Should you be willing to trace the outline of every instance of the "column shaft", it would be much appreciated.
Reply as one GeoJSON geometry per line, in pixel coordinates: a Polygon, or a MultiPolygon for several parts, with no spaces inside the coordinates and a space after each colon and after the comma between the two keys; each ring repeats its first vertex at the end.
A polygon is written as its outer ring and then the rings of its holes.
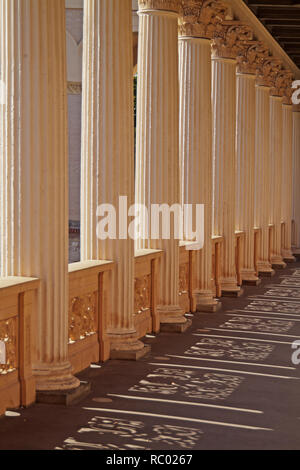
{"type": "Polygon", "coordinates": [[[85,0],[84,30],[83,73],[82,147],[81,198],[81,260],[111,260],[116,262],[111,281],[111,290],[108,304],[111,310],[108,319],[108,331],[111,341],[111,349],[142,349],[144,344],[136,340],[133,320],[134,308],[134,242],[128,235],[127,208],[118,202],[120,196],[126,196],[128,209],[134,202],[134,166],[133,143],[133,79],[131,0],[85,0]],[[116,212],[116,233],[102,240],[96,226],[101,220],[97,216],[106,216],[107,209],[103,208],[103,212],[96,210],[102,204],[112,205],[116,212]],[[125,233],[121,234],[121,216],[125,223],[125,233]]]}
{"type": "Polygon", "coordinates": [[[256,105],[255,96],[255,75],[238,73],[237,76],[237,185],[236,230],[245,232],[244,245],[244,264],[241,273],[243,282],[257,285],[259,281],[255,271],[254,262],[254,188],[255,166],[255,109],[256,105]]]}
{"type": "Polygon", "coordinates": [[[236,61],[232,59],[227,59],[216,57],[213,60],[213,127],[214,189],[214,201],[213,234],[224,236],[223,257],[222,287],[223,293],[230,292],[239,292],[240,288],[237,285],[237,281],[235,259],[235,218],[236,196],[236,152],[235,147],[236,125],[236,61]]]}
{"type": "MultiPolygon", "coordinates": [[[[140,23],[138,73],[137,124],[136,200],[137,203],[145,205],[151,214],[151,204],[167,204],[171,206],[180,202],[179,185],[179,104],[178,69],[178,13],[163,10],[170,2],[158,2],[161,6],[162,10],[155,10],[143,4],[151,3],[144,0],[140,2],[140,23]]],[[[161,233],[159,240],[151,239],[151,234],[138,242],[140,247],[164,250],[164,254],[160,267],[160,271],[158,309],[162,323],[187,323],[179,306],[179,241],[174,238],[174,223],[171,223],[170,239],[162,239],[161,233]]],[[[176,7],[174,0],[172,4],[176,7]]]]}
{"type": "Polygon", "coordinates": [[[271,169],[272,171],[270,148],[270,87],[257,85],[256,90],[256,127],[255,150],[255,157],[256,161],[255,168],[255,217],[254,222],[255,226],[261,229],[260,236],[260,240],[258,264],[258,272],[263,275],[270,276],[274,274],[270,261],[269,244],[269,226],[272,220],[270,212],[272,206],[272,202],[270,193],[271,189],[271,169]]]}
{"type": "Polygon", "coordinates": [[[194,293],[198,310],[215,310],[218,304],[213,296],[212,285],[212,160],[212,116],[211,93],[211,42],[207,39],[179,37],[180,86],[180,153],[182,200],[183,204],[204,204],[204,245],[202,250],[196,253],[195,279],[196,283],[194,293]]]}
{"type": "Polygon", "coordinates": [[[292,253],[292,209],[293,175],[293,107],[289,104],[284,104],[282,109],[283,117],[282,125],[283,123],[283,145],[282,176],[283,180],[282,185],[282,221],[285,223],[284,228],[284,235],[282,255],[285,261],[293,262],[295,259],[292,253]]]}
{"type": "Polygon", "coordinates": [[[283,156],[282,147],[282,98],[278,96],[270,96],[270,148],[272,165],[271,204],[271,215],[272,219],[270,223],[274,224],[274,229],[273,252],[271,258],[272,265],[277,268],[281,268],[286,266],[283,260],[281,252],[281,226],[282,182],[282,154],[283,156]]]}
{"type": "Polygon", "coordinates": [[[69,389],[77,387],[80,382],[71,375],[71,366],[68,360],[68,208],[66,82],[65,19],[65,0],[0,0],[0,47],[1,79],[5,85],[4,93],[5,104],[0,107],[0,140],[1,152],[0,175],[0,190],[1,276],[28,276],[41,278],[37,324],[37,362],[34,366],[38,390],[69,389]]]}
{"type": "Polygon", "coordinates": [[[293,250],[295,254],[300,253],[300,183],[299,185],[300,177],[300,105],[294,107],[293,112],[293,209],[294,229],[293,250]]]}

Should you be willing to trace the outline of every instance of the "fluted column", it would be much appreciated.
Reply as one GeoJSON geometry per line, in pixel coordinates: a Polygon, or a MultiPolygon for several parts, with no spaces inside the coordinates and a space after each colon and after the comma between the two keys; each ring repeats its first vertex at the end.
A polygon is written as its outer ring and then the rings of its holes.
{"type": "Polygon", "coordinates": [[[270,149],[272,161],[271,198],[271,209],[272,223],[274,227],[273,252],[271,258],[271,263],[274,268],[281,269],[286,267],[281,252],[282,239],[281,234],[281,224],[282,184],[282,164],[283,150],[282,120],[283,116],[282,111],[283,95],[282,84],[284,80],[282,70],[274,71],[270,100],[270,149]]]}
{"type": "Polygon", "coordinates": [[[127,350],[138,351],[144,348],[143,343],[137,341],[133,320],[134,308],[134,241],[128,237],[127,216],[127,208],[119,203],[119,196],[127,197],[128,209],[134,203],[133,110],[132,59],[131,0],[85,0],[84,5],[83,95],[82,124],[82,163],[81,186],[81,260],[111,260],[116,262],[111,281],[111,289],[107,303],[111,310],[107,318],[111,348],[115,359],[118,350],[121,354],[127,350]],[[97,225],[101,219],[97,218],[97,207],[102,204],[111,204],[119,215],[124,218],[125,232],[121,234],[122,226],[118,217],[116,234],[101,240],[97,231],[97,225]]]}
{"type": "Polygon", "coordinates": [[[300,183],[299,185],[300,177],[300,105],[294,105],[293,108],[293,216],[294,224],[293,249],[293,253],[298,254],[300,253],[300,183]]]}
{"type": "Polygon", "coordinates": [[[182,4],[182,14],[179,21],[179,58],[180,80],[180,152],[182,204],[204,204],[204,245],[202,250],[196,252],[194,296],[198,311],[215,311],[220,304],[214,298],[212,286],[212,172],[213,165],[212,158],[212,131],[211,72],[211,40],[215,29],[220,22],[225,19],[226,9],[221,3],[215,2],[215,7],[209,22],[205,24],[199,19],[206,15],[209,5],[202,0],[197,4],[190,0],[184,0],[182,4]]]}
{"type": "Polygon", "coordinates": [[[270,89],[271,85],[270,80],[271,62],[271,58],[266,58],[261,64],[257,71],[256,92],[256,120],[255,143],[255,158],[256,162],[255,167],[255,216],[254,221],[255,227],[260,228],[260,239],[257,268],[260,275],[265,276],[273,276],[275,273],[270,263],[269,242],[269,236],[270,226],[272,219],[270,214],[272,203],[270,195],[272,171],[272,161],[270,151],[270,89]]]}
{"type": "Polygon", "coordinates": [[[282,176],[283,180],[282,185],[282,220],[284,223],[284,239],[282,245],[282,255],[285,262],[294,262],[295,258],[292,253],[292,216],[293,170],[293,110],[291,96],[292,98],[292,88],[293,74],[286,70],[285,79],[285,87],[283,101],[283,107],[282,111],[283,115],[283,119],[282,123],[283,127],[282,133],[283,137],[283,148],[282,171],[282,176]]]}
{"type": "Polygon", "coordinates": [[[4,105],[0,105],[0,231],[1,235],[0,256],[0,276],[27,276],[41,278],[38,302],[37,334],[37,362],[34,367],[38,390],[60,390],[76,388],[80,382],[72,375],[71,366],[68,360],[68,207],[67,148],[65,18],[65,0],[0,0],[0,77],[4,84],[4,105]]]}
{"type": "Polygon", "coordinates": [[[252,33],[248,28],[235,21],[224,21],[222,30],[216,36],[213,42],[213,88],[212,92],[213,100],[213,157],[214,161],[213,176],[213,207],[214,211],[213,218],[213,234],[224,236],[222,278],[221,282],[223,295],[238,295],[240,291],[237,281],[235,258],[235,221],[236,199],[236,79],[236,58],[240,50],[241,42],[252,39],[252,33]]]}
{"type": "Polygon", "coordinates": [[[241,271],[243,283],[257,286],[260,282],[256,274],[256,269],[254,265],[254,221],[255,199],[255,134],[256,110],[255,87],[256,69],[259,64],[266,49],[261,43],[251,41],[245,44],[238,56],[237,83],[237,187],[236,230],[243,231],[245,235],[243,249],[244,247],[243,265],[241,271]]]}
{"type": "MultiPolygon", "coordinates": [[[[139,0],[140,31],[139,37],[138,82],[137,113],[136,202],[146,206],[150,214],[152,204],[167,204],[171,206],[180,202],[179,187],[179,93],[178,70],[178,22],[179,0],[139,0]]],[[[151,239],[151,232],[143,240],[139,240],[139,246],[146,248],[159,249],[163,250],[164,254],[160,264],[158,306],[161,324],[167,324],[174,323],[183,325],[187,323],[183,310],[179,306],[179,240],[175,239],[174,223],[171,222],[170,239],[162,239],[161,232],[159,240],[151,239]]]]}

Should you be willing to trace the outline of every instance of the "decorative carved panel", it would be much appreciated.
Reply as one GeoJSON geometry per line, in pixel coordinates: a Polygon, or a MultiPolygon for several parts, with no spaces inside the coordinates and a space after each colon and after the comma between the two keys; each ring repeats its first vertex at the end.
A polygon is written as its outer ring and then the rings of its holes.
{"type": "Polygon", "coordinates": [[[134,310],[136,314],[141,313],[145,311],[150,310],[151,306],[151,274],[135,279],[135,308],[134,310]]]}
{"type": "Polygon", "coordinates": [[[3,375],[12,372],[17,369],[18,365],[17,352],[17,318],[13,318],[5,321],[0,321],[0,341],[4,341],[6,352],[6,365],[0,365],[0,375],[3,375]]]}
{"type": "Polygon", "coordinates": [[[69,342],[72,343],[77,341],[82,340],[96,333],[97,331],[97,292],[96,292],[79,297],[75,297],[71,299],[69,313],[69,342]]]}
{"type": "Polygon", "coordinates": [[[184,263],[186,264],[180,264],[179,271],[179,293],[180,295],[185,294],[189,292],[189,263],[184,263]]]}
{"type": "Polygon", "coordinates": [[[68,82],[67,85],[67,90],[68,94],[73,95],[81,95],[82,93],[82,83],[78,82],[68,82]]]}

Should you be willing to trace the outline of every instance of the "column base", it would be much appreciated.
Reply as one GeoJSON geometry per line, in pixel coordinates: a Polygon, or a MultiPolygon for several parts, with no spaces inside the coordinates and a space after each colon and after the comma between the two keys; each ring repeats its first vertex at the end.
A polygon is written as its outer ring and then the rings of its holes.
{"type": "Polygon", "coordinates": [[[293,255],[291,250],[283,250],[282,254],[284,262],[288,263],[292,263],[296,262],[296,258],[293,255]]]}
{"type": "Polygon", "coordinates": [[[257,264],[257,268],[259,276],[262,277],[271,277],[275,275],[275,271],[272,269],[271,264],[267,261],[259,261],[257,264]]]}
{"type": "Polygon", "coordinates": [[[196,311],[199,312],[215,313],[216,312],[222,307],[222,305],[219,300],[214,298],[212,292],[210,291],[201,291],[194,294],[196,303],[196,311]]]}
{"type": "Polygon", "coordinates": [[[287,265],[286,264],[281,256],[277,255],[275,257],[274,255],[271,259],[272,268],[275,269],[285,269],[287,265]]]}
{"type": "Polygon", "coordinates": [[[72,367],[69,362],[65,362],[65,363],[49,365],[50,364],[39,364],[33,367],[33,372],[36,382],[36,390],[45,392],[52,391],[68,391],[76,389],[80,386],[80,381],[76,377],[72,375],[72,367]]]}
{"type": "Polygon", "coordinates": [[[110,359],[113,360],[122,360],[133,361],[137,361],[144,357],[151,352],[151,347],[150,345],[146,345],[144,344],[142,349],[136,350],[112,350],[110,355],[110,359]]]}
{"type": "Polygon", "coordinates": [[[160,328],[161,332],[182,333],[187,330],[191,324],[191,320],[189,322],[185,316],[184,317],[185,313],[179,306],[168,305],[164,306],[158,306],[157,309],[160,319],[160,328]]]}
{"type": "Polygon", "coordinates": [[[38,403],[56,405],[62,405],[67,406],[74,405],[78,403],[90,394],[91,390],[91,383],[87,382],[81,382],[79,386],[75,389],[70,390],[50,391],[38,391],[36,395],[36,402],[38,403]]]}
{"type": "Polygon", "coordinates": [[[243,294],[243,290],[237,285],[237,279],[235,278],[228,278],[222,280],[221,285],[222,296],[227,297],[239,297],[243,294]]]}
{"type": "Polygon", "coordinates": [[[132,332],[132,330],[126,333],[109,332],[108,336],[110,339],[110,360],[127,360],[136,361],[140,359],[149,353],[151,349],[150,345],[145,345],[143,342],[138,340],[136,336],[136,332],[132,332]]]}
{"type": "Polygon", "coordinates": [[[258,286],[260,283],[261,285],[261,280],[257,277],[255,271],[251,269],[242,269],[241,272],[242,283],[243,285],[252,286],[258,286]]]}
{"type": "Polygon", "coordinates": [[[186,319],[186,323],[161,323],[161,326],[160,331],[164,333],[183,333],[192,325],[192,321],[186,319]]]}
{"type": "Polygon", "coordinates": [[[269,262],[270,261],[260,261],[257,263],[257,267],[258,275],[261,277],[271,277],[275,275],[275,271],[274,270],[269,262]]]}

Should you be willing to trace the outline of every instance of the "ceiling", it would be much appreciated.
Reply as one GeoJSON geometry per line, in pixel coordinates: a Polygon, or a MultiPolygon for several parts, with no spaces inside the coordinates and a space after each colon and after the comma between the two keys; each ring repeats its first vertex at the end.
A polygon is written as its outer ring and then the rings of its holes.
{"type": "Polygon", "coordinates": [[[243,0],[264,25],[297,66],[300,68],[300,0],[243,0]]]}

